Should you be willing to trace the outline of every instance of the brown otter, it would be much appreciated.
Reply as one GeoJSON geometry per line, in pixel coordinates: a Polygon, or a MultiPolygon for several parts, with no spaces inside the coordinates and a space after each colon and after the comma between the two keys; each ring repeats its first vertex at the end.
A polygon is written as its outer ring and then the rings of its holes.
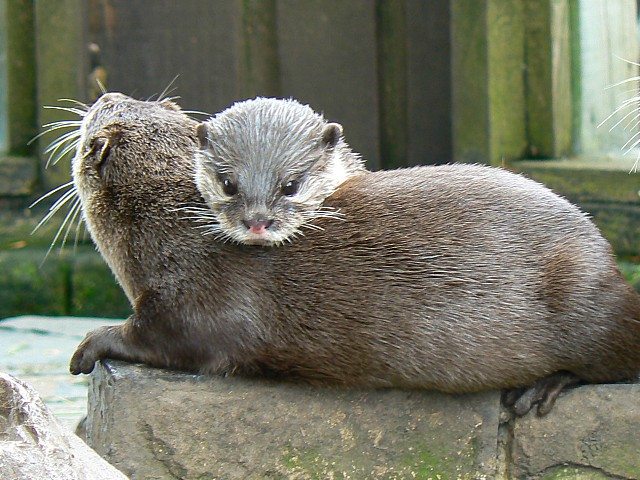
{"type": "Polygon", "coordinates": [[[291,99],[258,98],[236,103],[197,128],[202,150],[196,157],[196,184],[212,211],[197,210],[192,212],[204,222],[208,232],[218,240],[228,240],[248,244],[276,245],[291,240],[302,233],[301,228],[318,229],[312,222],[318,218],[338,217],[338,212],[322,206],[323,201],[348,177],[363,170],[363,163],[358,155],[354,154],[342,138],[342,127],[335,123],[329,123],[309,107],[291,99]]]}
{"type": "Polygon", "coordinates": [[[640,297],[621,279],[608,245],[591,222],[575,207],[537,183],[499,169],[460,165],[362,173],[347,180],[325,203],[344,212],[345,221],[318,220],[323,229],[284,247],[272,248],[216,242],[201,233],[181,209],[184,205],[206,208],[195,184],[193,159],[197,149],[196,124],[170,102],[140,102],[116,93],[102,96],[84,116],[73,166],[74,181],[90,233],[133,304],[135,313],[121,326],[100,328],[88,334],[71,359],[71,373],[89,373],[98,359],[109,357],[156,366],[214,373],[262,373],[331,384],[425,388],[457,393],[500,388],[533,387],[508,398],[520,415],[539,401],[539,414],[548,411],[562,386],[579,378],[592,383],[633,379],[640,369],[640,297]]]}

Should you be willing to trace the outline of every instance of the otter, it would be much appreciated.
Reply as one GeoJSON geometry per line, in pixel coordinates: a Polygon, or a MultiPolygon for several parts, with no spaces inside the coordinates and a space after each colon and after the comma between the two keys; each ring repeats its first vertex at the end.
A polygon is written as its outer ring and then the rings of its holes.
{"type": "Polygon", "coordinates": [[[352,152],[343,139],[341,125],[328,122],[309,107],[291,99],[258,98],[237,103],[197,127],[198,135],[202,151],[196,156],[196,184],[212,211],[195,210],[194,215],[217,240],[273,246],[291,241],[302,233],[302,228],[313,230],[319,227],[312,222],[320,218],[339,218],[339,212],[320,205],[344,180],[364,169],[361,158],[352,152]]]}
{"type": "Polygon", "coordinates": [[[194,181],[198,124],[171,102],[140,102],[117,93],[104,94],[84,115],[72,168],[74,184],[90,234],[133,305],[134,313],[123,325],[98,328],[85,337],[69,362],[72,374],[92,372],[96,361],[107,357],[154,366],[213,374],[267,375],[325,385],[419,388],[458,393],[495,389],[512,389],[505,400],[520,416],[537,404],[538,415],[548,412],[563,386],[578,382],[614,382],[635,378],[640,368],[640,296],[624,281],[616,267],[610,247],[589,219],[577,208],[538,183],[500,169],[468,165],[431,166],[392,171],[363,172],[349,177],[324,203],[343,212],[345,220],[317,219],[322,230],[279,248],[216,241],[202,234],[198,222],[183,214],[184,205],[207,209],[194,181]]]}

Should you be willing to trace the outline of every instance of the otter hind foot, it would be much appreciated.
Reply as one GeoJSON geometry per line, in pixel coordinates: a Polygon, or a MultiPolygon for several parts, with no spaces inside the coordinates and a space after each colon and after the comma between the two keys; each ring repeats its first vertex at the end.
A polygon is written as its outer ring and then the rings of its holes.
{"type": "Polygon", "coordinates": [[[537,403],[537,416],[544,416],[549,413],[554,405],[556,400],[563,389],[568,386],[574,385],[580,382],[580,378],[575,375],[568,372],[559,372],[549,376],[539,379],[530,388],[519,388],[508,391],[503,395],[503,402],[505,406],[509,408],[518,416],[525,416],[537,403]]]}

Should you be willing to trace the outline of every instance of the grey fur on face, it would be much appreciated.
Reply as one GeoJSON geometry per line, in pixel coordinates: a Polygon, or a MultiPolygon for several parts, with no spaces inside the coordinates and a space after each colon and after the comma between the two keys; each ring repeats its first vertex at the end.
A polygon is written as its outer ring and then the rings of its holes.
{"type": "Polygon", "coordinates": [[[342,137],[342,126],[328,122],[309,107],[291,99],[256,98],[235,104],[198,127],[201,150],[196,156],[196,183],[213,214],[202,218],[210,219],[208,233],[220,240],[249,244],[276,245],[291,241],[302,233],[303,229],[315,230],[319,228],[314,221],[320,218],[340,218],[340,212],[322,206],[323,201],[342,183],[351,176],[364,170],[360,157],[352,152],[342,137]]]}

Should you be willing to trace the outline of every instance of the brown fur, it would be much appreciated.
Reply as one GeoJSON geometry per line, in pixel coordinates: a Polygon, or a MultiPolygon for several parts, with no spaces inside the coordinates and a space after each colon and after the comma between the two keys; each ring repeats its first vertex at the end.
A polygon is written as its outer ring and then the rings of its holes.
{"type": "Polygon", "coordinates": [[[134,306],[135,313],[123,326],[100,329],[88,334],[71,361],[72,373],[89,373],[97,359],[109,357],[195,371],[275,374],[317,382],[354,385],[416,387],[458,392],[526,386],[557,372],[568,371],[586,381],[601,382],[634,378],[640,369],[640,297],[620,278],[608,244],[589,220],[577,208],[539,184],[503,170],[479,166],[457,165],[362,173],[348,180],[325,203],[345,214],[345,221],[326,219],[317,223],[325,228],[282,248],[220,244],[203,235],[179,207],[204,205],[193,181],[197,124],[178,111],[154,102],[138,102],[117,94],[103,96],[85,118],[83,134],[74,163],[74,176],[91,234],[134,306]],[[96,174],[96,154],[85,156],[97,137],[112,144],[103,166],[103,179],[96,174]]]}

